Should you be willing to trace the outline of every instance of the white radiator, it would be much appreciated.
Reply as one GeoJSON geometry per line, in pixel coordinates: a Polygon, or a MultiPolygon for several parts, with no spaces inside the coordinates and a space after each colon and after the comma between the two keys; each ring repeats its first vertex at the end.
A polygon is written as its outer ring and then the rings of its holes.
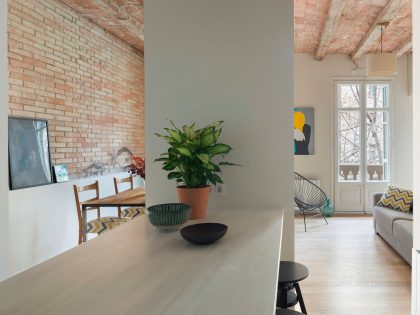
{"type": "Polygon", "coordinates": [[[320,184],[321,184],[319,179],[307,179],[310,181],[316,185],[316,186],[321,187],[320,184]]]}

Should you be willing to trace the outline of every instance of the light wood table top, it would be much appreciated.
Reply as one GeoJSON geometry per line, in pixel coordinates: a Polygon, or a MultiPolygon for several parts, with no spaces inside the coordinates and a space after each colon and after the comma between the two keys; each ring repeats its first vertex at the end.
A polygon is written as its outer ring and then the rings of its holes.
{"type": "Polygon", "coordinates": [[[145,204],[145,190],[142,188],[135,188],[135,189],[123,191],[117,194],[95,200],[90,201],[86,202],[82,202],[82,207],[86,208],[87,207],[95,207],[99,206],[102,207],[125,206],[140,206],[145,204]]]}
{"type": "Polygon", "coordinates": [[[202,222],[220,222],[228,225],[229,229],[225,237],[214,244],[203,246],[193,245],[182,239],[179,233],[160,233],[149,223],[147,217],[143,216],[108,232],[98,237],[0,283],[0,314],[29,314],[40,315],[95,314],[188,315],[192,314],[207,315],[274,315],[283,218],[283,210],[238,210],[210,210],[206,220],[189,221],[187,225],[202,222]]]}

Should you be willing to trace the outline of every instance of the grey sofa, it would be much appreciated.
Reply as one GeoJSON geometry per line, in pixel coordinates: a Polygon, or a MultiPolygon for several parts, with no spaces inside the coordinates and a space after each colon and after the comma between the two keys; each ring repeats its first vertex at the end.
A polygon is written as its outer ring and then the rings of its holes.
{"type": "Polygon", "coordinates": [[[411,261],[413,242],[413,213],[406,213],[377,205],[382,196],[381,192],[380,194],[374,194],[373,220],[375,232],[383,238],[391,246],[411,265],[411,261]]]}

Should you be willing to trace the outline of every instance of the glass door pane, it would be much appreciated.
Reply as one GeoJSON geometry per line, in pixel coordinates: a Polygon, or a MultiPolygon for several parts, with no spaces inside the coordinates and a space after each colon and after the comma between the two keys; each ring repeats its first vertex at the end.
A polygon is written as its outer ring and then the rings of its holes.
{"type": "Polygon", "coordinates": [[[359,109],[360,107],[360,85],[358,84],[338,84],[337,86],[338,102],[338,106],[339,108],[348,109],[359,109]]]}
{"type": "Polygon", "coordinates": [[[360,116],[360,111],[339,110],[338,115],[338,181],[361,181],[360,167],[361,163],[361,139],[360,116]]]}
{"type": "Polygon", "coordinates": [[[367,181],[385,181],[389,180],[389,116],[387,111],[374,111],[368,110],[366,114],[366,177],[367,181]]]}
{"type": "Polygon", "coordinates": [[[337,127],[338,145],[338,181],[344,182],[349,181],[361,181],[361,161],[362,163],[361,149],[361,85],[357,83],[344,83],[337,85],[338,117],[337,127]]]}
{"type": "Polygon", "coordinates": [[[389,84],[367,84],[366,89],[366,105],[367,109],[376,109],[374,108],[381,109],[388,108],[389,106],[389,84]]]}

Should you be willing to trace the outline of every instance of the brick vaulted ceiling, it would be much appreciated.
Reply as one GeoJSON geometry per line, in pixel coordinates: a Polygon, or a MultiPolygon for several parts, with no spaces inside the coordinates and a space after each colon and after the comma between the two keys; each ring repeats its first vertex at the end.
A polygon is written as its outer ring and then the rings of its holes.
{"type": "Polygon", "coordinates": [[[144,50],[144,9],[143,0],[60,0],[77,11],[83,16],[91,20],[97,24],[115,35],[132,46],[143,52],[144,50]]]}
{"type": "Polygon", "coordinates": [[[381,28],[377,23],[390,22],[388,26],[383,33],[383,52],[395,52],[401,55],[411,50],[412,24],[411,0],[295,0],[295,52],[308,53],[315,55],[317,59],[321,59],[327,54],[346,54],[355,59],[366,53],[373,53],[377,50],[381,32],[381,28]]]}
{"type": "MultiPolygon", "coordinates": [[[[345,54],[356,60],[366,53],[371,53],[377,51],[381,30],[380,22],[390,22],[383,34],[383,52],[394,52],[401,55],[411,51],[412,23],[412,13],[411,0],[295,0],[295,52],[312,54],[318,60],[322,60],[327,54],[345,54]]],[[[81,14],[93,21],[139,50],[144,52],[144,0],[62,0],[81,14]]]]}

